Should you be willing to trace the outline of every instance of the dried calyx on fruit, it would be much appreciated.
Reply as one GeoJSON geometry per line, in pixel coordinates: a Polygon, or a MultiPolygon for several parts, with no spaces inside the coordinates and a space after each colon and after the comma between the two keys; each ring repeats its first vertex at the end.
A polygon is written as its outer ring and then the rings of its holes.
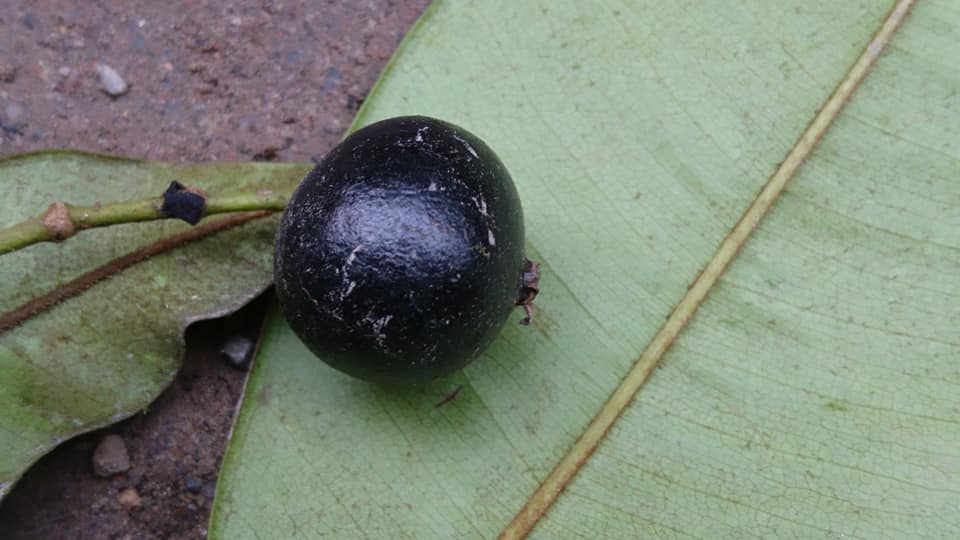
{"type": "Polygon", "coordinates": [[[425,382],[456,371],[475,359],[496,337],[516,304],[525,307],[529,323],[530,303],[538,292],[539,267],[524,256],[524,228],[521,204],[507,169],[485,142],[458,126],[428,117],[399,117],[375,123],[353,133],[321,160],[296,189],[282,217],[276,241],[275,282],[281,308],[295,333],[317,356],[339,370],[369,381],[396,383],[425,382]]]}

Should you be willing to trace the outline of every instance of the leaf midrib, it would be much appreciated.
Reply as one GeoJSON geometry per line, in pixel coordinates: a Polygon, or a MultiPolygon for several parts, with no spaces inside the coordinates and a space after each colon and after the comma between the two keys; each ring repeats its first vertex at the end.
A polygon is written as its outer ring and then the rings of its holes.
{"type": "Polygon", "coordinates": [[[270,211],[255,211],[235,214],[226,218],[215,220],[177,234],[172,235],[131,251],[59,285],[55,288],[5,312],[0,312],[0,335],[5,332],[46,311],[60,303],[82,293],[91,286],[151,257],[168,251],[184,244],[197,241],[211,235],[246,223],[250,221],[270,215],[270,211]]]}
{"type": "Polygon", "coordinates": [[[683,330],[760,223],[841,112],[862,81],[866,78],[882,53],[913,7],[915,0],[898,0],[854,64],[848,71],[755,198],[727,234],[710,260],[688,289],[686,293],[611,395],[574,443],[500,534],[501,539],[523,538],[528,535],[591,456],[614,424],[651,375],[663,356],[683,330]]]}

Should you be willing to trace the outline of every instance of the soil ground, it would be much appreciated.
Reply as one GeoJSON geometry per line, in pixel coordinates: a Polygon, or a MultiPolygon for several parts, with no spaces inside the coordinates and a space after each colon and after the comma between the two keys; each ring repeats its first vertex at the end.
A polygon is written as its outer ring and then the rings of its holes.
{"type": "MultiPolygon", "coordinates": [[[[103,0],[8,0],[0,3],[0,156],[44,148],[72,148],[159,160],[194,162],[263,160],[304,161],[323,154],[339,139],[400,39],[426,6],[428,0],[296,1],[133,0],[122,2],[103,0]],[[129,86],[125,94],[110,97],[104,90],[96,67],[98,63],[110,65],[129,86]]],[[[144,413],[109,428],[70,440],[35,465],[0,506],[0,539],[204,538],[217,472],[245,374],[227,364],[216,351],[232,335],[256,335],[265,302],[262,298],[228,319],[195,324],[187,333],[188,351],[180,374],[170,388],[144,413]],[[123,436],[133,465],[129,472],[105,479],[92,474],[92,449],[109,432],[123,436]],[[135,489],[140,504],[131,504],[128,490],[135,489]]]]}

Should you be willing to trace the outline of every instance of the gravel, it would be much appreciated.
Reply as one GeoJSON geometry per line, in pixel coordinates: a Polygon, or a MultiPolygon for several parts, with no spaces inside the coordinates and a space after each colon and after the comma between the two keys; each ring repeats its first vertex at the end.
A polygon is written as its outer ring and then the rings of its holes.
{"type": "Polygon", "coordinates": [[[117,435],[106,435],[101,441],[94,451],[92,459],[94,473],[98,476],[106,478],[129,470],[131,465],[129,456],[124,439],[117,435]]]}
{"type": "MultiPolygon", "coordinates": [[[[102,87],[104,92],[113,97],[118,97],[123,95],[129,90],[129,86],[116,70],[107,64],[98,63],[95,68],[99,74],[102,87]]],[[[70,75],[69,72],[65,74],[70,75]]]]}

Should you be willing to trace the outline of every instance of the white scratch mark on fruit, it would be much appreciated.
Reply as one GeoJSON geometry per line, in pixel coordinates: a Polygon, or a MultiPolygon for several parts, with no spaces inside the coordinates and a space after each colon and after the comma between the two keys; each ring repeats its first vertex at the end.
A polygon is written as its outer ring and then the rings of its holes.
{"type": "Polygon", "coordinates": [[[463,144],[470,154],[474,156],[474,158],[479,159],[479,157],[477,153],[471,145],[464,139],[457,134],[454,134],[454,138],[455,138],[463,144]]]}
{"type": "Polygon", "coordinates": [[[318,309],[320,308],[320,304],[319,303],[303,285],[302,283],[299,283],[299,286],[304,293],[306,297],[310,299],[315,305],[318,309]]]}
{"type": "Polygon", "coordinates": [[[431,182],[428,187],[428,191],[435,192],[433,191],[437,191],[437,185],[435,181],[431,181],[431,182]]]}
{"type": "Polygon", "coordinates": [[[386,315],[375,320],[373,323],[375,331],[380,332],[382,328],[388,324],[393,317],[392,315],[386,315]]]}
{"type": "Polygon", "coordinates": [[[419,142],[423,142],[423,138],[422,134],[426,132],[429,128],[425,126],[418,129],[415,137],[415,141],[419,143],[419,142]]]}
{"type": "Polygon", "coordinates": [[[356,254],[362,249],[362,244],[355,247],[348,256],[338,275],[341,275],[342,280],[341,285],[342,289],[340,293],[340,299],[342,300],[351,293],[356,285],[356,282],[349,279],[348,271],[349,267],[353,264],[356,259],[356,254]]]}
{"type": "Polygon", "coordinates": [[[357,245],[351,252],[348,256],[345,263],[344,268],[348,267],[354,262],[356,258],[356,254],[359,252],[363,245],[357,245]]]}
{"type": "Polygon", "coordinates": [[[479,197],[471,197],[481,214],[486,217],[489,217],[487,206],[483,197],[481,196],[479,197]]]}
{"type": "Polygon", "coordinates": [[[373,321],[372,320],[372,324],[374,335],[378,345],[382,347],[386,338],[383,332],[383,328],[388,324],[393,317],[392,315],[386,315],[373,321]]]}
{"type": "Polygon", "coordinates": [[[490,246],[496,246],[496,243],[494,235],[492,231],[493,230],[488,229],[488,241],[490,246]]]}

